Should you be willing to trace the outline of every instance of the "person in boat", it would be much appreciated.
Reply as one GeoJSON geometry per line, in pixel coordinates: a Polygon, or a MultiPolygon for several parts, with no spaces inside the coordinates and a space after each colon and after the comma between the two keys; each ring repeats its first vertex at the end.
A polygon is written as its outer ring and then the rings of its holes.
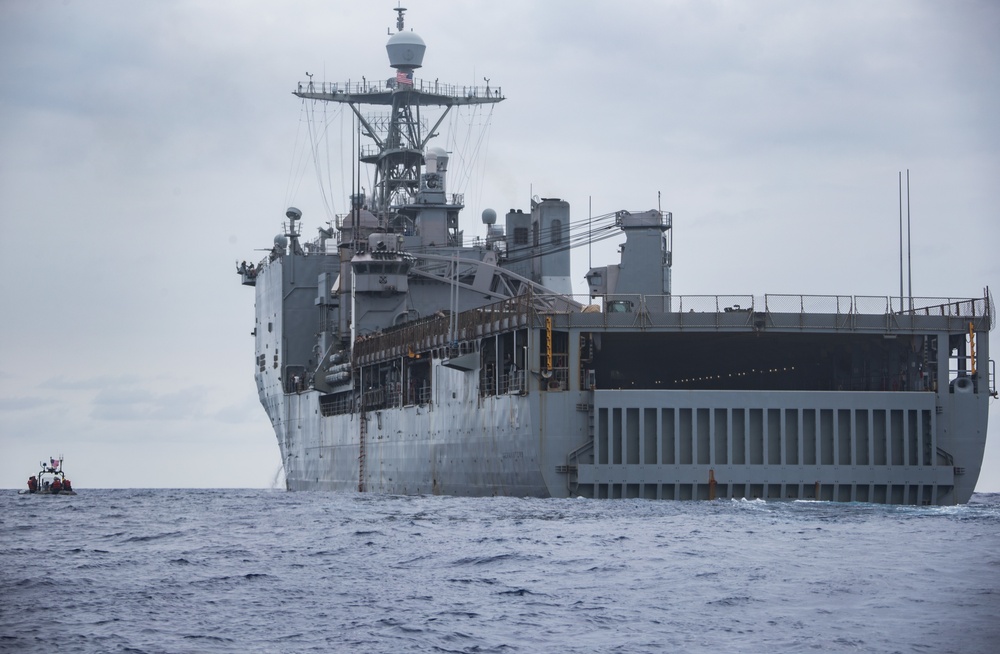
{"type": "Polygon", "coordinates": [[[59,477],[56,477],[51,484],[51,493],[59,493],[62,489],[62,483],[59,477]]]}
{"type": "Polygon", "coordinates": [[[29,477],[27,483],[29,492],[33,493],[37,492],[38,488],[38,482],[36,477],[33,475],[29,477]]]}
{"type": "Polygon", "coordinates": [[[69,479],[64,478],[62,482],[62,489],[65,491],[73,491],[71,483],[69,479]]]}

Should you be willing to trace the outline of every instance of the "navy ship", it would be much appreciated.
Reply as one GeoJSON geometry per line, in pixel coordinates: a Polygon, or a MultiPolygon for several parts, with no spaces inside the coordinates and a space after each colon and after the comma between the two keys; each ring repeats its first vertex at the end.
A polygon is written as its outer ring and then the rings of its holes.
{"type": "Polygon", "coordinates": [[[419,35],[404,28],[404,8],[397,8],[397,30],[386,42],[390,70],[384,79],[354,83],[301,82],[292,93],[308,103],[334,103],[350,109],[363,142],[352,147],[358,165],[372,172],[370,194],[354,187],[347,210],[309,239],[301,234],[302,212],[291,206],[268,255],[261,262],[237,267],[243,284],[256,288],[256,385],[278,441],[288,489],[442,495],[677,499],[761,498],[932,505],[967,503],[976,485],[984,455],[989,399],[997,394],[988,341],[995,309],[988,288],[979,297],[921,299],[905,297],[773,295],[674,296],[671,292],[672,214],[657,208],[574,219],[566,200],[536,197],[501,219],[491,208],[481,212],[487,236],[466,242],[460,220],[465,197],[449,191],[449,153],[431,143],[448,113],[495,105],[505,100],[501,88],[450,85],[418,78],[426,47],[419,35]],[[588,270],[584,300],[572,296],[571,250],[608,235],[620,239],[620,261],[588,270]]]}

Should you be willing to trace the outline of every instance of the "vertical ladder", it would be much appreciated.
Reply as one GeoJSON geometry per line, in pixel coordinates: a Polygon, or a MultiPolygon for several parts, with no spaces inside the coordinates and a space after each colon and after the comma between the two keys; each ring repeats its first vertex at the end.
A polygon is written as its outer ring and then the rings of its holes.
{"type": "Polygon", "coordinates": [[[366,448],[367,426],[368,418],[362,406],[362,410],[359,414],[359,469],[358,492],[361,493],[365,492],[366,460],[366,448]]]}

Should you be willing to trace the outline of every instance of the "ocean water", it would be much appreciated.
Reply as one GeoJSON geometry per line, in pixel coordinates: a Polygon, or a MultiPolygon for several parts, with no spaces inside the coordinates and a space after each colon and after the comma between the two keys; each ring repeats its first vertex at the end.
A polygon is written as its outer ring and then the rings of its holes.
{"type": "Polygon", "coordinates": [[[76,497],[19,496],[13,491],[0,491],[0,652],[714,652],[1000,652],[1000,495],[976,495],[968,506],[944,508],[893,507],[815,502],[482,499],[348,495],[257,490],[80,490],[76,497]]]}

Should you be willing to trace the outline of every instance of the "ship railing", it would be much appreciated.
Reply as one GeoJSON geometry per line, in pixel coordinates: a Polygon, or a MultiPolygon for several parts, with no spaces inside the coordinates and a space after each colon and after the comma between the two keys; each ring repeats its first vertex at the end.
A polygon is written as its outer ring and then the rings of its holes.
{"type": "Polygon", "coordinates": [[[967,320],[974,323],[977,329],[992,329],[995,322],[992,299],[988,293],[982,298],[913,298],[911,309],[909,297],[902,300],[909,308],[901,309],[900,299],[886,296],[812,295],[767,294],[763,295],[661,295],[611,294],[588,297],[589,307],[584,308],[583,313],[602,312],[604,326],[658,326],[664,321],[660,314],[673,314],[668,322],[672,325],[705,327],[750,326],[758,329],[775,323],[780,314],[780,326],[801,325],[816,329],[825,328],[850,329],[862,324],[871,327],[871,317],[884,316],[884,328],[888,330],[899,328],[919,330],[921,324],[913,322],[916,317],[940,317],[967,320]],[[806,315],[811,317],[807,324],[806,315]]]}
{"type": "Polygon", "coordinates": [[[595,299],[589,298],[590,305],[584,308],[583,313],[600,313],[605,326],[631,327],[644,328],[664,324],[662,316],[670,315],[672,323],[679,322],[681,326],[689,324],[693,326],[732,327],[752,326],[759,300],[751,295],[691,295],[687,296],[667,295],[609,294],[595,299]]]}
{"type": "Polygon", "coordinates": [[[936,316],[972,318],[992,317],[991,304],[989,296],[983,298],[967,299],[943,298],[903,298],[893,297],[889,299],[892,313],[926,316],[936,316]]]}
{"type": "Polygon", "coordinates": [[[496,379],[490,368],[483,368],[480,378],[480,395],[486,397],[498,395],[517,394],[524,394],[527,390],[527,378],[524,371],[520,370],[515,370],[496,379]]]}
{"type": "Polygon", "coordinates": [[[691,312],[744,313],[755,311],[754,296],[750,295],[704,296],[693,295],[691,296],[650,296],[657,299],[664,298],[669,300],[670,311],[677,313],[691,312]]]}
{"type": "Polygon", "coordinates": [[[949,371],[948,376],[950,393],[980,393],[980,380],[985,381],[989,394],[995,397],[997,394],[995,361],[991,359],[987,362],[988,368],[984,371],[980,369],[974,372],[971,368],[972,356],[958,355],[949,358],[949,371]]]}
{"type": "MultiPolygon", "coordinates": [[[[803,314],[807,313],[828,314],[847,316],[855,312],[855,304],[852,296],[834,295],[798,295],[768,294],[763,297],[764,310],[769,313],[803,314]]],[[[884,307],[870,313],[886,313],[886,308],[884,307]]],[[[880,298],[874,298],[877,302],[880,298]]]]}
{"type": "Polygon", "coordinates": [[[998,391],[996,383],[996,369],[994,360],[990,359],[988,363],[989,367],[988,372],[988,378],[989,392],[995,400],[998,396],[998,391]]]}
{"type": "Polygon", "coordinates": [[[342,394],[323,396],[320,399],[320,411],[323,416],[341,415],[355,412],[357,408],[357,401],[353,393],[340,393],[342,394]]]}
{"type": "Polygon", "coordinates": [[[501,376],[500,381],[500,394],[523,394],[527,391],[526,384],[526,377],[524,371],[520,370],[516,370],[508,374],[501,376]]]}
{"type": "Polygon", "coordinates": [[[379,409],[399,407],[403,405],[404,401],[402,390],[402,385],[398,382],[391,382],[377,387],[370,388],[362,393],[362,406],[363,410],[367,411],[379,409]]]}
{"type": "Polygon", "coordinates": [[[367,411],[385,408],[386,394],[382,388],[370,388],[362,393],[361,401],[363,411],[367,411]]]}
{"type": "Polygon", "coordinates": [[[911,308],[909,298],[902,299],[908,308],[900,308],[900,298],[887,296],[807,295],[782,294],[748,295],[665,295],[609,294],[600,296],[586,296],[590,304],[605,312],[640,313],[644,311],[656,311],[658,306],[671,313],[696,312],[713,312],[717,313],[763,311],[774,313],[808,313],[846,315],[878,315],[901,314],[969,318],[991,317],[990,298],[913,298],[911,308]]]}
{"type": "MultiPolygon", "coordinates": [[[[335,82],[298,82],[297,93],[348,94],[357,95],[386,93],[394,90],[399,86],[395,78],[388,78],[384,80],[347,81],[343,83],[335,82]]],[[[412,86],[414,90],[424,93],[469,98],[503,98],[501,87],[445,84],[437,80],[426,80],[414,77],[412,86]]]]}
{"type": "Polygon", "coordinates": [[[912,319],[916,316],[940,316],[974,322],[979,330],[992,325],[991,298],[940,301],[936,298],[929,301],[914,298],[914,306],[922,307],[906,314],[894,313],[893,299],[887,296],[803,295],[733,295],[695,296],[619,294],[603,297],[589,305],[576,299],[580,297],[528,293],[460,313],[456,333],[451,333],[451,318],[445,313],[358,338],[354,350],[360,362],[367,358],[383,359],[467,341],[536,324],[537,314],[563,315],[567,325],[593,324],[595,312],[605,327],[639,327],[672,326],[705,328],[746,327],[757,329],[773,326],[818,329],[854,329],[860,325],[888,330],[902,329],[917,331],[925,328],[912,319]],[[860,316],[884,316],[882,321],[861,320],[860,316]]]}
{"type": "Polygon", "coordinates": [[[509,298],[481,307],[463,312],[458,317],[456,334],[450,334],[450,316],[443,312],[439,315],[387,329],[381,332],[359,337],[355,344],[355,353],[361,362],[367,357],[381,357],[401,356],[410,351],[418,351],[457,344],[460,352],[472,351],[466,343],[487,335],[526,326],[532,310],[530,295],[509,298]]]}
{"type": "Polygon", "coordinates": [[[480,395],[486,397],[496,395],[496,384],[493,375],[487,374],[481,375],[480,384],[480,395]]]}

